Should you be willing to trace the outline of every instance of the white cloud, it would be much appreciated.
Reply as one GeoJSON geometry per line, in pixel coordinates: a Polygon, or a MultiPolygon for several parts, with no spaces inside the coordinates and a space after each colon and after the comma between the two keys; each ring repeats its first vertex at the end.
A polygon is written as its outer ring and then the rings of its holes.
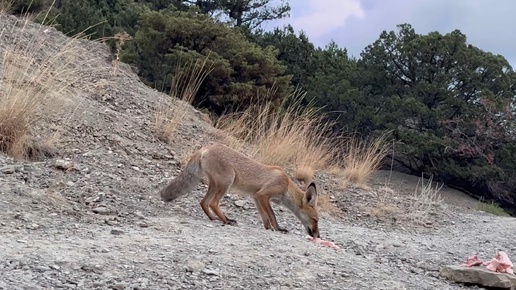
{"type": "Polygon", "coordinates": [[[364,17],[364,12],[361,7],[359,0],[308,0],[303,8],[297,7],[296,11],[292,13],[290,22],[296,30],[304,30],[311,39],[315,40],[332,31],[338,28],[344,27],[346,22],[349,17],[355,17],[360,18],[364,17]]]}
{"type": "Polygon", "coordinates": [[[347,49],[349,54],[358,57],[364,48],[375,41],[383,30],[396,30],[396,24],[409,23],[414,27],[417,33],[425,34],[431,31],[438,31],[445,34],[457,28],[467,35],[468,42],[484,50],[505,56],[516,69],[516,39],[513,35],[513,31],[516,24],[516,17],[511,17],[516,6],[516,1],[510,0],[485,1],[481,0],[371,0],[291,0],[290,4],[292,9],[290,18],[268,22],[264,27],[269,30],[276,26],[282,26],[289,23],[294,27],[295,31],[304,30],[311,42],[318,46],[324,47],[331,39],[335,40],[339,46],[347,49]]]}

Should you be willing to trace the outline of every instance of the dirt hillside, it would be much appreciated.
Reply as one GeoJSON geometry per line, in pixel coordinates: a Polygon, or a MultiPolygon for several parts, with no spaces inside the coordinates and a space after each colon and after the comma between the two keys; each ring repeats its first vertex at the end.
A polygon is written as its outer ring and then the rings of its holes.
{"type": "MultiPolygon", "coordinates": [[[[438,271],[443,264],[460,264],[469,255],[477,253],[486,258],[493,256],[496,250],[504,250],[512,257],[516,257],[516,236],[514,219],[489,215],[475,210],[477,204],[462,193],[443,188],[444,203],[432,204],[426,210],[418,206],[417,197],[412,197],[418,178],[378,171],[367,190],[352,186],[338,188],[339,181],[332,175],[318,172],[315,178],[324,194],[332,197],[333,211],[322,215],[320,228],[322,237],[333,241],[341,247],[337,251],[307,241],[301,225],[287,209],[275,207],[280,225],[289,229],[288,235],[264,230],[254,204],[249,200],[234,194],[225,197],[222,206],[228,216],[237,219],[239,226],[221,226],[219,222],[210,222],[204,215],[198,203],[207,187],[201,185],[189,195],[166,205],[157,196],[158,190],[179,173],[181,161],[193,150],[216,140],[217,133],[208,123],[201,121],[200,113],[191,107],[184,107],[188,112],[170,146],[158,138],[153,129],[154,111],[165,95],[144,85],[127,65],[120,64],[115,71],[112,65],[112,58],[105,46],[84,40],[79,42],[76,65],[80,75],[62,95],[70,102],[71,113],[63,114],[42,123],[32,134],[41,138],[60,132],[46,158],[39,161],[22,161],[0,154],[0,289],[261,289],[475,289],[438,279],[438,271]]],[[[48,50],[41,49],[41,58],[54,44],[66,41],[66,36],[51,28],[40,29],[37,24],[28,24],[21,37],[36,37],[48,43],[48,50]]],[[[21,32],[15,17],[0,15],[0,53],[4,52],[10,39],[21,32]]]]}

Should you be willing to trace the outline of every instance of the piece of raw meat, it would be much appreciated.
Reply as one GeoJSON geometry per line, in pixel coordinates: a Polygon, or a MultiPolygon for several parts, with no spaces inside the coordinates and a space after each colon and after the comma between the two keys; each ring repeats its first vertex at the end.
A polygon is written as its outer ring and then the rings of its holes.
{"type": "Polygon", "coordinates": [[[513,265],[506,253],[502,251],[497,251],[494,258],[489,261],[484,262],[476,255],[470,256],[467,260],[465,264],[462,264],[462,266],[469,267],[478,266],[482,266],[480,265],[486,266],[487,270],[495,272],[504,273],[514,274],[513,269],[513,265]]]}
{"type": "Polygon", "coordinates": [[[462,264],[462,266],[467,267],[479,266],[483,264],[482,260],[476,255],[473,255],[468,258],[465,264],[462,264]]]}
{"type": "Polygon", "coordinates": [[[319,238],[314,238],[310,236],[307,235],[306,238],[310,241],[312,241],[318,244],[324,245],[330,247],[330,248],[339,249],[339,247],[334,243],[330,241],[323,240],[319,238]]]}
{"type": "Polygon", "coordinates": [[[505,252],[501,251],[497,251],[499,252],[496,252],[495,257],[490,261],[484,262],[483,265],[485,265],[488,270],[496,272],[514,274],[513,269],[513,265],[508,256],[505,252]]]}

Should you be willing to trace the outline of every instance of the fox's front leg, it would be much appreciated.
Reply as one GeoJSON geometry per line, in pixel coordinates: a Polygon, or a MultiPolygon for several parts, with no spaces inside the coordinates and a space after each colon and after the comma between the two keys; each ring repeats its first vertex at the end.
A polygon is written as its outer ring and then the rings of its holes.
{"type": "Polygon", "coordinates": [[[287,229],[281,228],[277,222],[276,216],[275,215],[270,204],[270,197],[265,194],[260,194],[260,191],[257,195],[256,199],[262,210],[264,215],[265,215],[268,222],[268,225],[265,221],[262,214],[262,220],[264,221],[264,225],[266,229],[270,229],[286,233],[289,231],[287,229]]]}
{"type": "Polygon", "coordinates": [[[271,205],[270,207],[270,203],[268,203],[268,205],[272,222],[271,221],[271,226],[277,231],[284,233],[288,233],[288,230],[279,226],[279,224],[277,222],[276,217],[273,211],[271,205]]]}
{"type": "Polygon", "coordinates": [[[262,220],[263,225],[266,230],[272,229],[272,227],[268,218],[268,216],[266,212],[264,211],[258,198],[255,196],[254,198],[255,204],[257,208],[259,214],[262,220]]]}

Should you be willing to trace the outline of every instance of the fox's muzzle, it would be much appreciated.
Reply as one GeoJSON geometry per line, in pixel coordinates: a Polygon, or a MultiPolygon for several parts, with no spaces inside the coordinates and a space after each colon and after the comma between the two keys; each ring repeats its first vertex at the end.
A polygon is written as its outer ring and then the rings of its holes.
{"type": "Polygon", "coordinates": [[[314,238],[320,238],[319,232],[318,231],[314,232],[311,228],[307,227],[305,227],[306,230],[308,234],[309,235],[314,238]]]}

